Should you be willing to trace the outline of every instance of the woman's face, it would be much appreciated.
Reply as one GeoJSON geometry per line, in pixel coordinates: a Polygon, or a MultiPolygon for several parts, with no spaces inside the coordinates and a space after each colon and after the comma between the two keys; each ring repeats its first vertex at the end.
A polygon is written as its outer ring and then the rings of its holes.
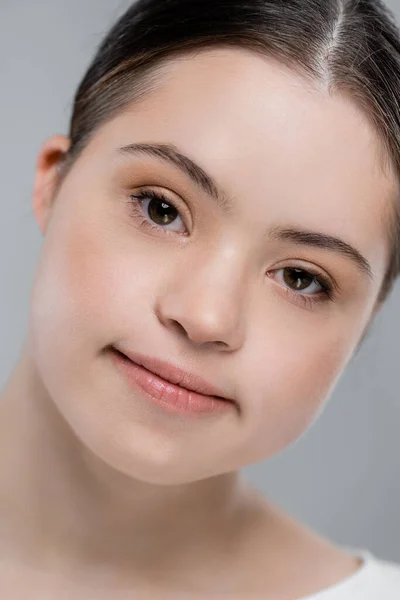
{"type": "Polygon", "coordinates": [[[134,477],[153,483],[189,482],[237,469],[271,456],[295,441],[310,426],[354,351],[372,314],[388,257],[385,222],[395,190],[394,177],[385,175],[379,162],[378,143],[371,125],[352,102],[341,96],[330,97],[276,62],[239,49],[218,48],[174,59],[166,66],[156,90],[100,128],[73,167],[55,198],[50,194],[57,175],[51,156],[69,143],[62,135],[45,143],[39,156],[34,198],[35,214],[45,236],[33,288],[31,320],[35,362],[48,394],[84,444],[108,464],[134,477]],[[111,347],[162,359],[206,379],[239,404],[240,408],[190,418],[167,413],[130,388],[112,360],[111,347]],[[118,149],[133,144],[170,145],[199,165],[214,181],[229,204],[228,211],[182,168],[160,156],[118,149]],[[333,236],[354,247],[363,258],[358,260],[336,241],[317,245],[320,235],[333,236]],[[165,195],[167,206],[143,194],[141,203],[129,198],[146,190],[165,195]],[[288,229],[310,232],[296,238],[276,233],[288,229]],[[331,297],[324,292],[324,282],[332,287],[331,297]],[[371,278],[364,268],[368,260],[371,278]]]}

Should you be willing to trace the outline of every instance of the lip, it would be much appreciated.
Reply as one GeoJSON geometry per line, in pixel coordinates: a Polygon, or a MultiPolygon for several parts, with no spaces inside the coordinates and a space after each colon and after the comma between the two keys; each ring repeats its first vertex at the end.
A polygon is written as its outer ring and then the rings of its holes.
{"type": "Polygon", "coordinates": [[[160,359],[149,357],[141,354],[129,352],[123,352],[117,349],[117,351],[121,352],[133,362],[157,375],[169,383],[174,384],[191,391],[208,396],[218,397],[220,399],[229,400],[231,399],[224,396],[223,392],[216,387],[210,384],[200,377],[196,375],[187,372],[180,368],[160,359]]]}
{"type": "Polygon", "coordinates": [[[174,412],[212,412],[230,407],[237,404],[233,399],[227,397],[216,387],[198,376],[187,372],[180,368],[165,361],[128,351],[123,351],[116,347],[111,347],[118,365],[123,371],[131,385],[140,388],[158,404],[170,408],[174,412]]]}

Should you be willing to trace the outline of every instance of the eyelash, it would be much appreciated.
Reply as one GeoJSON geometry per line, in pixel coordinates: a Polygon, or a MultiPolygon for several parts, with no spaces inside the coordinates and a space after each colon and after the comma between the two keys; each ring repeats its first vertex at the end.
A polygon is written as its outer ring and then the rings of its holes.
{"type": "MultiPolygon", "coordinates": [[[[334,286],[329,279],[323,275],[318,271],[311,268],[305,269],[297,267],[286,267],[283,269],[295,270],[309,275],[313,275],[314,280],[320,285],[322,289],[318,294],[310,295],[295,292],[288,287],[281,286],[284,291],[296,302],[303,303],[304,306],[310,309],[316,308],[319,305],[329,301],[335,301],[336,297],[334,286]]],[[[160,229],[164,235],[174,235],[177,233],[167,230],[159,225],[154,225],[148,220],[142,207],[142,202],[146,199],[154,200],[165,203],[173,207],[178,212],[179,212],[173,202],[160,192],[156,192],[153,190],[143,190],[134,195],[130,195],[128,200],[133,218],[141,219],[140,226],[159,233],[160,229]]]]}

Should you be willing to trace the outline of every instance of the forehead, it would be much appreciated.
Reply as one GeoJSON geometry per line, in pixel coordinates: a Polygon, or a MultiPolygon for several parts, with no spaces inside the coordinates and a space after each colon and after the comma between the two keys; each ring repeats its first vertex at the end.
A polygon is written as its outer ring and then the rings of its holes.
{"type": "Polygon", "coordinates": [[[298,223],[336,235],[340,233],[368,255],[377,268],[386,261],[386,221],[389,207],[395,195],[395,178],[392,172],[383,172],[380,156],[380,143],[374,128],[366,116],[350,98],[339,94],[332,96],[274,60],[237,48],[213,48],[171,59],[163,67],[155,90],[102,128],[96,141],[109,151],[129,143],[149,141],[174,144],[203,167],[237,203],[238,216],[249,219],[249,225],[264,227],[269,220],[298,223]],[[254,217],[252,224],[249,209],[254,217]]]}

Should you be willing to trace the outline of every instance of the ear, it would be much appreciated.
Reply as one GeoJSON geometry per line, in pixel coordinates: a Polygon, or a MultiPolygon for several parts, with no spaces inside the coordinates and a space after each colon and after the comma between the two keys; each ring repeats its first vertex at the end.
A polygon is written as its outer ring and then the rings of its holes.
{"type": "Polygon", "coordinates": [[[61,135],[56,135],[45,141],[39,152],[36,163],[36,169],[33,192],[33,211],[37,222],[43,234],[45,234],[51,211],[52,205],[56,195],[55,192],[60,176],[59,167],[63,157],[70,147],[71,140],[67,136],[61,135]]]}

